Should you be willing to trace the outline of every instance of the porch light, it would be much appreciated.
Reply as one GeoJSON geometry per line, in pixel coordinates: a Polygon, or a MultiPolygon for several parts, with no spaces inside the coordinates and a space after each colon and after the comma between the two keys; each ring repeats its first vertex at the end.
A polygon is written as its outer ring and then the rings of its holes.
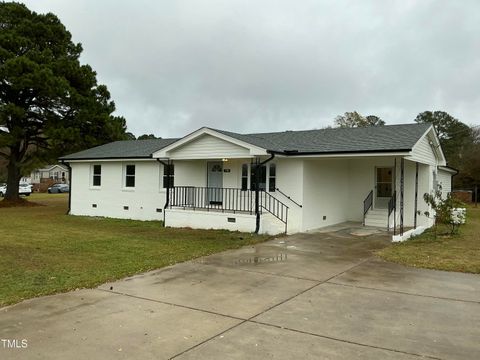
{"type": "Polygon", "coordinates": [[[228,159],[227,158],[223,158],[222,161],[223,162],[228,162],[228,159]]]}

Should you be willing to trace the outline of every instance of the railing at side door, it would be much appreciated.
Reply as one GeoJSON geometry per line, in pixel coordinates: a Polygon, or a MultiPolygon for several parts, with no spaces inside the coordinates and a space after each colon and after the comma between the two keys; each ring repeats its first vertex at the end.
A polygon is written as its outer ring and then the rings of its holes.
{"type": "Polygon", "coordinates": [[[373,190],[371,190],[363,202],[363,226],[365,226],[365,218],[368,211],[373,205],[373,190]]]}
{"type": "MultiPolygon", "coordinates": [[[[392,213],[396,208],[396,191],[394,191],[392,196],[389,200],[388,204],[387,219],[387,231],[391,230],[390,229],[390,217],[392,213]]],[[[394,231],[394,235],[395,233],[395,228],[396,226],[395,221],[395,217],[394,219],[394,225],[393,227],[394,231]]]]}

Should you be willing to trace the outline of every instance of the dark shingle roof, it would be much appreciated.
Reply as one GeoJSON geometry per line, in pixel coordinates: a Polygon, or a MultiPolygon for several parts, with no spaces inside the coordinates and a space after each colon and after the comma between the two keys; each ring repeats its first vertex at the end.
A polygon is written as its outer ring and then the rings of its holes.
{"type": "Polygon", "coordinates": [[[318,130],[290,131],[270,133],[238,134],[221,130],[214,130],[221,133],[243,141],[253,145],[277,152],[306,153],[338,153],[388,151],[410,150],[431,125],[429,124],[405,124],[401,125],[376,126],[360,128],[331,128],[318,130]]]}
{"type": "MultiPolygon", "coordinates": [[[[427,124],[404,124],[358,128],[332,128],[317,130],[292,131],[265,133],[241,134],[215,129],[213,130],[233,138],[270,151],[292,155],[299,154],[318,154],[374,152],[409,151],[421,137],[431,125],[427,124]]],[[[61,160],[113,159],[130,158],[150,158],[151,154],[173,143],[180,139],[154,139],[146,140],[117,141],[62,157],[61,160]]]]}
{"type": "Polygon", "coordinates": [[[141,158],[150,158],[152,153],[178,140],[179,139],[149,139],[147,140],[138,140],[118,141],[99,146],[75,153],[61,157],[60,160],[76,160],[99,159],[106,159],[141,158]]]}

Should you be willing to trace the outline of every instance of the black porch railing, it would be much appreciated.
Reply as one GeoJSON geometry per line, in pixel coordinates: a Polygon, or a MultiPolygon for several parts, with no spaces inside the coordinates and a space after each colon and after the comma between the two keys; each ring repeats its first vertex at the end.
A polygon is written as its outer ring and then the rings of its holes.
{"type": "Polygon", "coordinates": [[[365,227],[365,218],[368,211],[373,205],[373,190],[371,190],[363,202],[363,224],[365,227]]]}
{"type": "MultiPolygon", "coordinates": [[[[168,189],[169,193],[169,208],[181,208],[185,210],[194,210],[213,211],[233,213],[255,214],[255,190],[244,190],[236,188],[198,187],[188,186],[176,186],[168,189]]],[[[287,230],[288,212],[289,207],[267,192],[260,189],[258,193],[259,199],[259,213],[268,212],[285,224],[285,231],[287,230]]]]}
{"type": "Polygon", "coordinates": [[[170,193],[170,198],[169,207],[179,207],[185,209],[198,210],[214,210],[224,212],[230,212],[234,213],[239,212],[253,214],[255,210],[254,192],[248,190],[246,191],[240,189],[234,188],[195,187],[191,186],[176,186],[169,189],[170,193]]]}
{"type": "MultiPolygon", "coordinates": [[[[390,217],[393,211],[394,212],[396,209],[396,191],[394,191],[392,196],[389,200],[388,204],[387,219],[387,231],[391,230],[390,229],[390,217]]],[[[394,219],[393,228],[395,232],[396,222],[396,221],[395,217],[397,216],[394,216],[394,219]]]]}
{"type": "MultiPolygon", "coordinates": [[[[289,207],[280,201],[269,193],[264,191],[259,191],[259,198],[260,208],[265,210],[274,216],[282,222],[287,226],[288,218],[288,213],[289,207]]],[[[285,228],[285,232],[287,232],[287,228],[285,228]]]]}
{"type": "Polygon", "coordinates": [[[289,196],[282,191],[278,188],[278,187],[274,189],[284,196],[289,200],[299,207],[302,208],[303,206],[299,203],[294,200],[289,196]]]}

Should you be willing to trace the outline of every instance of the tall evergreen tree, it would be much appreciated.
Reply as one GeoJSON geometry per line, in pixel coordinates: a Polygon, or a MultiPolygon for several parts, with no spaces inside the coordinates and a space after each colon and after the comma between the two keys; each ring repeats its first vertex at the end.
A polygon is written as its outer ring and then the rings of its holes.
{"type": "Polygon", "coordinates": [[[7,199],[18,199],[18,184],[22,174],[26,172],[37,163],[49,161],[63,154],[108,142],[125,138],[126,124],[124,118],[113,116],[115,107],[106,86],[97,84],[96,74],[89,65],[81,65],[79,59],[82,49],[81,45],[72,42],[71,35],[57,17],[52,14],[38,14],[29,10],[25,5],[17,3],[0,2],[0,156],[7,160],[7,199]]]}
{"type": "Polygon", "coordinates": [[[443,111],[426,111],[417,115],[415,122],[420,123],[429,123],[433,124],[435,128],[442,146],[443,151],[448,162],[452,166],[457,168],[461,166],[464,157],[467,152],[469,152],[471,145],[474,142],[472,130],[469,126],[463,123],[451,115],[443,111]]]}

